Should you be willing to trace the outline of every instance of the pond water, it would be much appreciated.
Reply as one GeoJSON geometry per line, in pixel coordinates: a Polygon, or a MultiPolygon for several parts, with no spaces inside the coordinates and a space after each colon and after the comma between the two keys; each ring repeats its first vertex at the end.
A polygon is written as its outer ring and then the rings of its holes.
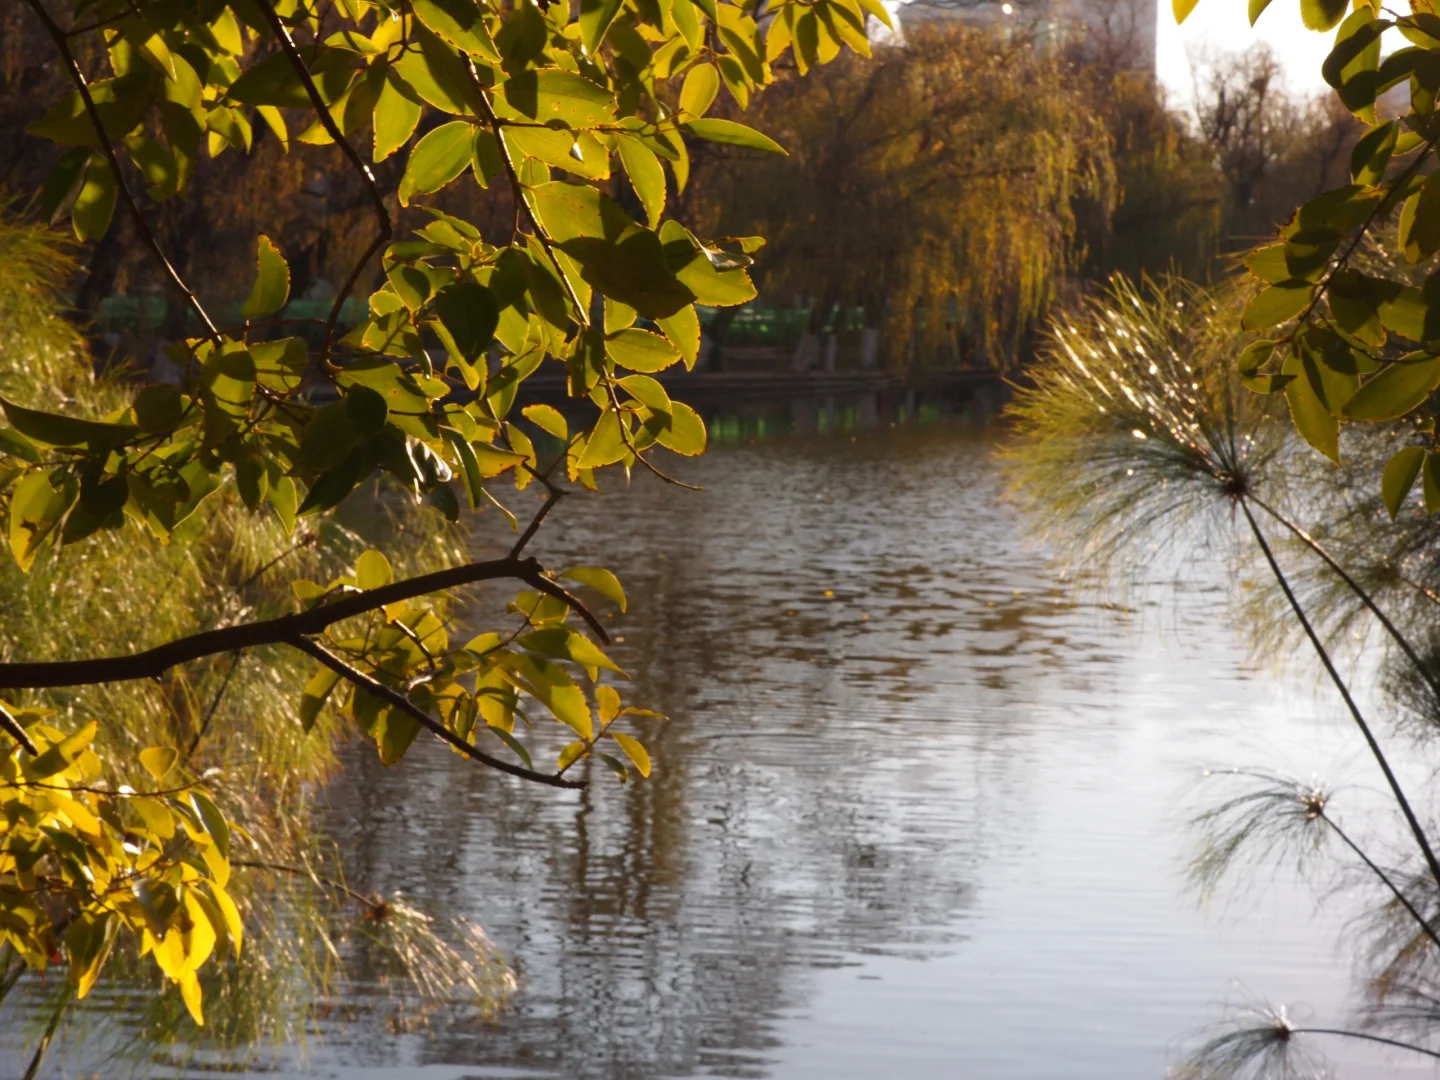
{"type": "MultiPolygon", "coordinates": [[[[1325,1019],[1344,1018],[1352,961],[1341,946],[1345,907],[1318,912],[1309,893],[1279,876],[1267,891],[1206,907],[1186,883],[1186,816],[1205,800],[1196,780],[1204,766],[1250,764],[1369,777],[1353,737],[1325,700],[1250,668],[1229,620],[1222,566],[1191,561],[1176,578],[1131,591],[1129,611],[1101,603],[1063,581],[1002,499],[990,435],[951,428],[732,442],[682,469],[704,491],[690,494],[637,477],[632,488],[562,502],[536,549],[548,563],[602,563],[619,571],[632,599],[612,654],[634,677],[634,697],[670,717],[647,727],[655,778],[621,789],[601,767],[583,794],[532,788],[427,746],[390,771],[358,751],[330,794],[332,822],[354,884],[451,908],[481,923],[521,974],[521,991],[493,1022],[438,1018],[427,1035],[398,1035],[382,1025],[328,1025],[265,1074],[347,1080],[574,1077],[937,1078],[1163,1078],[1185,1042],[1233,1005],[1264,999],[1304,1003],[1325,1019]]],[[[1354,1077],[1405,1071],[1403,1058],[1338,1056],[1354,1077]]]]}

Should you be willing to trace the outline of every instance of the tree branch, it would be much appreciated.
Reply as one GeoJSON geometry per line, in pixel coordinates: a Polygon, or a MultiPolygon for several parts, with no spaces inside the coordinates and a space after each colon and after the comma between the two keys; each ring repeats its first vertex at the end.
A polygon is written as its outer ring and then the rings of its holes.
{"type": "Polygon", "coordinates": [[[335,298],[326,323],[321,356],[329,366],[335,329],[344,304],[364,268],[377,251],[389,242],[393,235],[393,226],[377,182],[372,171],[345,137],[336,124],[288,30],[278,16],[269,0],[257,0],[257,5],[275,35],[315,109],[318,120],[363,180],[379,224],[379,233],[358,260],[335,298]]]}
{"type": "Polygon", "coordinates": [[[28,5],[41,22],[64,61],[69,76],[80,96],[102,151],[114,175],[118,191],[139,234],[175,288],[179,290],[206,330],[207,336],[219,344],[221,335],[196,296],[164,253],[128,187],[111,140],[104,127],[84,73],[70,48],[66,35],[45,9],[40,0],[27,0],[28,5]]]}
{"type": "Polygon", "coordinates": [[[401,581],[373,590],[351,595],[303,612],[199,633],[135,654],[68,661],[0,663],[0,689],[32,689],[95,684],[156,677],[172,666],[219,653],[263,645],[292,643],[297,638],[315,635],[336,622],[382,608],[387,604],[482,581],[510,578],[559,599],[577,613],[605,644],[610,640],[602,625],[578,598],[549,578],[536,558],[508,558],[467,564],[401,581]]]}
{"type": "Polygon", "coordinates": [[[355,668],[310,638],[298,637],[286,643],[310,656],[354,685],[406,713],[437,737],[467,756],[495,769],[532,782],[563,788],[579,788],[585,786],[582,782],[569,781],[558,775],[544,774],[509,763],[483,752],[461,738],[397,691],[355,668]]]}

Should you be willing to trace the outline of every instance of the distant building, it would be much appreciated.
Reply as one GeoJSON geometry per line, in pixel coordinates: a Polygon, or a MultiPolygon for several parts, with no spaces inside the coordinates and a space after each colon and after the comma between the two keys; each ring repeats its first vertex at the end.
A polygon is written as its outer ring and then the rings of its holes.
{"type": "Polygon", "coordinates": [[[1158,0],[911,0],[901,3],[883,0],[899,31],[893,35],[881,28],[872,37],[879,43],[900,44],[906,27],[951,20],[961,20],[1007,32],[1028,28],[1043,45],[1070,50],[1116,66],[1155,75],[1158,22],[1158,0]]]}

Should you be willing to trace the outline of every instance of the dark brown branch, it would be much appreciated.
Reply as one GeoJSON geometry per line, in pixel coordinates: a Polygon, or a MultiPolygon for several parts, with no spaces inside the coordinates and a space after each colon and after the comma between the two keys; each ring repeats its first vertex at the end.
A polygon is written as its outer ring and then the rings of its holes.
{"type": "Polygon", "coordinates": [[[565,780],[562,776],[541,773],[515,765],[481,751],[457,735],[397,691],[360,671],[309,638],[299,637],[287,643],[310,656],[354,685],[406,713],[438,738],[467,756],[499,771],[533,782],[555,787],[568,788],[584,787],[583,783],[565,780]]]}
{"type": "Polygon", "coordinates": [[[538,560],[505,558],[468,564],[420,576],[361,593],[351,594],[310,610],[276,618],[226,627],[184,637],[136,654],[68,661],[0,664],[0,689],[31,689],[95,684],[156,677],[175,665],[219,653],[265,645],[289,643],[300,637],[316,635],[337,622],[381,608],[388,604],[486,580],[515,579],[567,603],[607,645],[609,638],[601,624],[575,596],[546,576],[538,560]]]}
{"type": "Polygon", "coordinates": [[[502,133],[502,125],[476,75],[472,64],[466,61],[465,68],[468,78],[499,146],[501,158],[516,206],[517,217],[522,212],[530,220],[535,236],[559,277],[576,312],[577,322],[584,327],[590,327],[589,314],[556,256],[551,239],[525,198],[519,173],[502,133]]]}
{"type": "Polygon", "coordinates": [[[39,0],[27,0],[28,5],[42,23],[64,61],[69,76],[80,96],[102,151],[114,175],[118,192],[125,204],[138,233],[174,286],[179,290],[206,330],[207,336],[219,344],[221,335],[198,299],[165,254],[129,189],[111,140],[103,124],[83,71],[71,50],[65,33],[51,17],[39,0]]]}
{"type": "Polygon", "coordinates": [[[393,238],[393,225],[373,172],[345,137],[335,122],[289,32],[268,0],[258,0],[258,6],[301,82],[321,124],[364,182],[379,225],[379,233],[355,264],[345,282],[337,293],[327,319],[321,357],[329,365],[335,329],[345,301],[355,286],[361,273],[372,257],[393,238]]]}
{"type": "Polygon", "coordinates": [[[536,475],[547,488],[547,498],[515,543],[509,554],[509,558],[518,558],[536,533],[545,518],[562,497],[566,494],[565,490],[551,483],[547,476],[536,473],[536,475]]]}

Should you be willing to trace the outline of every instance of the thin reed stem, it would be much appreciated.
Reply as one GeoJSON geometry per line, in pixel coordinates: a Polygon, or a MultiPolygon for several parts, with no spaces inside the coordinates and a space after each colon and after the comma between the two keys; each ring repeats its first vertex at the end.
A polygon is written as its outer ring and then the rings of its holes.
{"type": "Polygon", "coordinates": [[[1427,836],[1377,740],[1292,589],[1250,507],[1248,498],[1242,497],[1236,500],[1244,514],[1254,536],[1274,576],[1327,672],[1340,694],[1369,747],[1393,794],[1425,859],[1434,881],[1440,886],[1440,865],[1427,836]]]}
{"type": "Polygon", "coordinates": [[[1355,842],[1333,819],[1322,812],[1319,816],[1343,842],[1386,887],[1412,917],[1426,935],[1436,946],[1440,948],[1440,937],[1429,921],[1425,918],[1392,880],[1355,842]]]}
{"type": "Polygon", "coordinates": [[[1253,495],[1247,495],[1248,500],[1289,531],[1327,564],[1374,616],[1408,658],[1440,702],[1440,682],[1422,660],[1415,648],[1381,609],[1373,598],[1314,537],[1288,517],[1253,495]]]}

